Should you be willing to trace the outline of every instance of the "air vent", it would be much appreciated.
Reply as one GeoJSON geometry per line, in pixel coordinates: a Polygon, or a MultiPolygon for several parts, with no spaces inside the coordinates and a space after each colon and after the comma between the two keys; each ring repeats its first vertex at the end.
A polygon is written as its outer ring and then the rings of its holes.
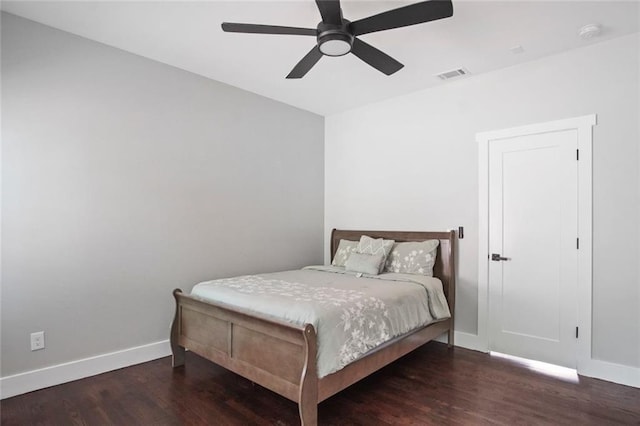
{"type": "Polygon", "coordinates": [[[458,68],[460,69],[457,69],[441,73],[437,75],[441,80],[447,80],[455,78],[466,75],[470,72],[462,68],[458,68]]]}

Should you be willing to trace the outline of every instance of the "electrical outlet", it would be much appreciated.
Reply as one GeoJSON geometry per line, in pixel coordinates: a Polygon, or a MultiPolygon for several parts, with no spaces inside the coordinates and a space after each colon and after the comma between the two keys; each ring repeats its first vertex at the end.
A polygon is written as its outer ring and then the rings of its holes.
{"type": "Polygon", "coordinates": [[[40,350],[45,348],[45,342],[44,331],[40,331],[40,332],[31,333],[31,351],[33,351],[40,350]]]}

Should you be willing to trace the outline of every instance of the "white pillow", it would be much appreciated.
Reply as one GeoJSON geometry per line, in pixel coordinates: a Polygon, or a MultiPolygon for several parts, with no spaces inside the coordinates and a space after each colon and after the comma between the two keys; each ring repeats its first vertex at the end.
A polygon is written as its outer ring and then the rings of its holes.
{"type": "Polygon", "coordinates": [[[383,271],[387,257],[390,253],[394,244],[395,240],[375,239],[368,236],[363,235],[360,240],[356,249],[356,253],[368,254],[372,255],[381,254],[383,255],[383,260],[381,265],[379,269],[379,273],[383,271]]]}
{"type": "Polygon", "coordinates": [[[439,244],[439,240],[429,240],[422,242],[408,242],[396,243],[386,261],[385,268],[386,272],[417,274],[429,276],[433,276],[433,269],[436,258],[437,248],[439,244]]]}
{"type": "Polygon", "coordinates": [[[383,254],[379,254],[371,255],[373,254],[352,253],[347,260],[345,266],[345,270],[372,275],[378,275],[381,269],[383,269],[385,263],[383,254]]]}
{"type": "Polygon", "coordinates": [[[332,264],[334,266],[344,267],[347,260],[353,251],[354,252],[356,250],[358,243],[357,241],[353,241],[345,240],[341,239],[333,259],[332,264]]]}

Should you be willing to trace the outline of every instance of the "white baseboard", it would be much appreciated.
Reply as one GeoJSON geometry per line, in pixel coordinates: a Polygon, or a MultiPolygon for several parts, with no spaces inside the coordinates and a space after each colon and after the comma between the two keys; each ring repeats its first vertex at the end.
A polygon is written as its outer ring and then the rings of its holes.
{"type": "Polygon", "coordinates": [[[585,365],[580,367],[577,374],[625,385],[640,388],[640,368],[613,363],[595,359],[590,359],[584,363],[585,365]]]}
{"type": "Polygon", "coordinates": [[[455,346],[459,346],[468,349],[483,352],[485,353],[488,352],[486,345],[478,335],[459,331],[455,331],[454,336],[454,340],[455,346]]]}
{"type": "MultiPolygon", "coordinates": [[[[483,345],[477,335],[459,331],[454,331],[454,345],[468,349],[483,352],[487,352],[485,345],[483,345]]],[[[443,343],[448,343],[448,333],[444,333],[438,337],[433,340],[443,343]]]]}
{"type": "Polygon", "coordinates": [[[146,362],[167,356],[171,354],[170,345],[168,339],[158,342],[78,360],[0,378],[0,399],[3,399],[52,386],[92,376],[129,366],[146,362]]]}
{"type": "MultiPolygon", "coordinates": [[[[170,344],[168,340],[158,342],[83,359],[14,375],[0,378],[0,399],[3,399],[52,386],[104,373],[110,371],[154,360],[171,355],[170,344]]],[[[585,363],[578,373],[582,375],[634,387],[640,388],[640,368],[622,365],[599,360],[591,359],[585,363]]],[[[455,330],[455,345],[480,352],[487,352],[485,346],[476,335],[455,330]]],[[[448,335],[444,334],[435,340],[446,343],[448,335]]]]}

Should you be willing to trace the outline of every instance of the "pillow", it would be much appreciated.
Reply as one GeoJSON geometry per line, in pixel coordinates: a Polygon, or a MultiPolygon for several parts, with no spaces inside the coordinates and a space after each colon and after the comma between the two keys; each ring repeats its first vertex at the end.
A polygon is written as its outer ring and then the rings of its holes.
{"type": "Polygon", "coordinates": [[[396,243],[386,261],[385,267],[385,271],[390,272],[398,273],[417,274],[429,276],[433,276],[433,272],[439,240],[428,240],[423,242],[410,242],[396,243]]]}
{"type": "Polygon", "coordinates": [[[360,240],[357,246],[356,251],[357,253],[366,254],[373,254],[371,255],[382,254],[383,256],[383,261],[379,268],[379,272],[383,271],[387,257],[390,253],[394,244],[394,240],[374,239],[370,237],[363,235],[360,240]]]}
{"type": "Polygon", "coordinates": [[[353,241],[345,240],[341,239],[338,247],[333,259],[332,264],[334,266],[344,267],[347,260],[352,252],[354,252],[358,244],[358,241],[353,241]]]}
{"type": "Polygon", "coordinates": [[[380,271],[384,266],[385,262],[383,253],[375,254],[364,254],[355,252],[350,255],[345,264],[345,270],[372,275],[378,275],[380,271]]]}

